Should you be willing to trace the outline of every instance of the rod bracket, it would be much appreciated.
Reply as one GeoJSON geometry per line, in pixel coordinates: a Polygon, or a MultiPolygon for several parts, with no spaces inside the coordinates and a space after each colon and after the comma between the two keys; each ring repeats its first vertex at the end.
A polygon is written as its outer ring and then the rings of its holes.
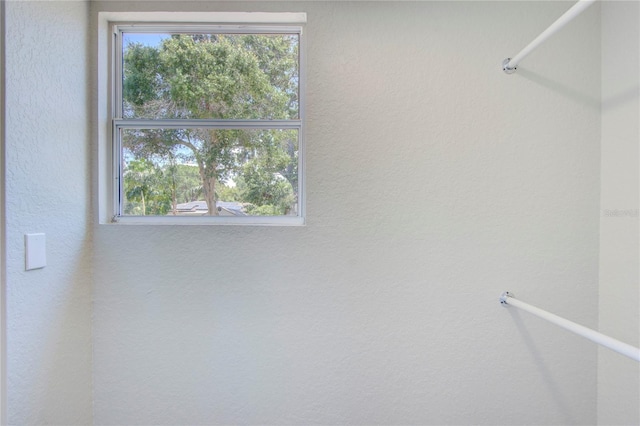
{"type": "Polygon", "coordinates": [[[500,300],[500,303],[504,306],[508,305],[507,297],[513,297],[515,296],[511,293],[507,291],[503,293],[502,294],[499,300],[500,300]]]}
{"type": "Polygon", "coordinates": [[[512,74],[517,70],[517,66],[516,66],[512,68],[508,66],[508,65],[511,60],[511,58],[506,58],[502,63],[502,67],[503,71],[507,74],[512,74]]]}

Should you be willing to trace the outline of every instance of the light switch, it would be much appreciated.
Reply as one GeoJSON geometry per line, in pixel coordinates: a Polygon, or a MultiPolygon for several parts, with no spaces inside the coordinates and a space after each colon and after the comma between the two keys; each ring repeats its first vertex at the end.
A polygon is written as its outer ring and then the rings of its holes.
{"type": "Polygon", "coordinates": [[[25,234],[25,254],[26,260],[25,265],[27,270],[42,268],[46,266],[46,237],[44,233],[37,233],[33,234],[25,234]]]}

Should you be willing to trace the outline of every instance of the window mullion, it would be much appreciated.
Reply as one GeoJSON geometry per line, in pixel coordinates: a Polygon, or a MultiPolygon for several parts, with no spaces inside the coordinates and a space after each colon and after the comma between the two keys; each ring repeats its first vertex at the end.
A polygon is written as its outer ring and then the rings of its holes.
{"type": "Polygon", "coordinates": [[[301,129],[301,120],[207,120],[195,119],[191,120],[187,119],[151,120],[131,119],[115,119],[114,124],[117,128],[144,129],[159,129],[163,128],[170,129],[199,128],[240,129],[301,129]]]}

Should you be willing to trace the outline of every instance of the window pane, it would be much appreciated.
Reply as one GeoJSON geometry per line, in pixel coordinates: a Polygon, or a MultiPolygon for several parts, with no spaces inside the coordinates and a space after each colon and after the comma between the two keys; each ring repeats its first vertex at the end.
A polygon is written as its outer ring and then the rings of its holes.
{"type": "Polygon", "coordinates": [[[122,36],[123,44],[122,106],[124,118],[166,119],[171,118],[202,119],[299,119],[299,36],[294,34],[157,34],[124,32],[122,36]]]}
{"type": "Polygon", "coordinates": [[[205,216],[209,215],[242,216],[281,216],[298,214],[298,129],[224,129],[190,128],[186,129],[120,129],[121,143],[122,175],[120,192],[122,203],[121,214],[127,216],[205,216]]]}

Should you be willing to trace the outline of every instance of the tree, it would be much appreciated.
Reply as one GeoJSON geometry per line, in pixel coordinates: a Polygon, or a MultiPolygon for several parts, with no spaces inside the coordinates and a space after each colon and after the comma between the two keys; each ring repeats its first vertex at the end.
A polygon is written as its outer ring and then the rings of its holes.
{"type": "MultiPolygon", "coordinates": [[[[229,34],[177,34],[166,38],[158,45],[129,44],[125,46],[123,73],[123,110],[126,118],[164,119],[289,119],[298,117],[298,43],[295,35],[229,34]]],[[[247,172],[247,164],[252,163],[255,170],[254,176],[272,181],[278,174],[290,182],[297,181],[297,169],[292,162],[297,162],[297,138],[293,140],[291,131],[263,129],[202,128],[158,128],[127,130],[123,135],[123,145],[127,153],[138,159],[160,158],[159,164],[194,163],[197,167],[201,191],[210,215],[217,215],[216,200],[216,187],[247,172]],[[278,158],[277,167],[273,164],[273,158],[278,158]]],[[[175,214],[177,198],[177,183],[172,181],[172,202],[175,214]]],[[[277,184],[266,184],[266,190],[283,191],[277,184]]],[[[292,197],[283,197],[274,193],[280,202],[286,198],[293,205],[292,197]]]]}
{"type": "Polygon", "coordinates": [[[197,167],[193,165],[179,164],[171,165],[171,176],[173,181],[175,181],[175,189],[177,201],[179,203],[186,203],[198,200],[202,194],[202,185],[197,167]]]}
{"type": "Polygon", "coordinates": [[[266,137],[261,145],[259,154],[252,158],[243,165],[241,176],[241,191],[245,200],[254,205],[262,208],[254,208],[250,213],[258,215],[280,215],[287,214],[295,200],[295,192],[291,181],[286,177],[291,160],[290,156],[286,149],[288,141],[279,134],[277,138],[272,135],[266,135],[271,137],[266,137]]]}
{"type": "Polygon", "coordinates": [[[126,167],[124,174],[124,192],[127,202],[125,205],[125,211],[130,214],[136,214],[140,215],[155,214],[163,215],[167,213],[170,203],[170,199],[160,183],[163,179],[163,173],[151,162],[147,160],[132,160],[126,167]]]}

